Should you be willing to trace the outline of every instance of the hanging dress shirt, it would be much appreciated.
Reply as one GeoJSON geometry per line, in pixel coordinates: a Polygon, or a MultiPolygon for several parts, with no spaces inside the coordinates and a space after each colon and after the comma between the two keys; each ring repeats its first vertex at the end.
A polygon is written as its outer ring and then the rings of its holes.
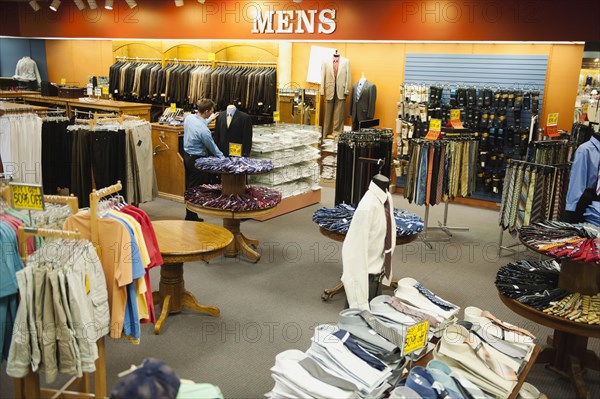
{"type": "MultiPolygon", "coordinates": [[[[386,233],[386,218],[384,203],[389,200],[390,209],[393,209],[393,202],[391,194],[382,190],[375,183],[371,182],[367,191],[359,203],[344,241],[342,250],[343,272],[342,279],[350,308],[357,308],[363,310],[369,310],[369,299],[368,274],[378,274],[382,272],[384,257],[384,248],[386,233]]],[[[396,235],[392,233],[392,244],[391,248],[392,256],[396,243],[396,235]]],[[[396,231],[395,219],[390,215],[392,232],[396,231]]]]}

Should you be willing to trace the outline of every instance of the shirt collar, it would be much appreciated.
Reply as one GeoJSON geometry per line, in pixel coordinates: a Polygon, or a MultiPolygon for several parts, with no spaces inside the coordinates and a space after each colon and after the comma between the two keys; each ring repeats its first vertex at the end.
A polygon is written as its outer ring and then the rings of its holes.
{"type": "Polygon", "coordinates": [[[594,136],[592,134],[590,141],[596,148],[599,152],[600,150],[600,140],[599,140],[594,136]]]}
{"type": "Polygon", "coordinates": [[[369,186],[369,191],[371,191],[377,198],[383,205],[387,199],[388,200],[387,192],[384,191],[378,186],[373,182],[371,182],[369,186]]]}

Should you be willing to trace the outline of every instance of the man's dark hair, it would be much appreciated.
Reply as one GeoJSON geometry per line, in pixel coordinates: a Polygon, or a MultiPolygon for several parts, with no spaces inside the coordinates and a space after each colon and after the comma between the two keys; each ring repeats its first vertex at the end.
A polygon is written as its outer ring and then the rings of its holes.
{"type": "Polygon", "coordinates": [[[206,98],[197,101],[197,108],[199,113],[201,114],[207,111],[213,110],[214,109],[216,105],[214,101],[210,99],[206,98]]]}

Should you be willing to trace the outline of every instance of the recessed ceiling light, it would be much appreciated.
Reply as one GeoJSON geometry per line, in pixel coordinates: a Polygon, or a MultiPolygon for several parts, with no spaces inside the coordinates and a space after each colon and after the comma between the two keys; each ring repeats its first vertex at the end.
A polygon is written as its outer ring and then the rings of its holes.
{"type": "Polygon", "coordinates": [[[50,6],[49,7],[51,10],[56,12],[60,6],[61,2],[60,0],[53,0],[50,6]]]}

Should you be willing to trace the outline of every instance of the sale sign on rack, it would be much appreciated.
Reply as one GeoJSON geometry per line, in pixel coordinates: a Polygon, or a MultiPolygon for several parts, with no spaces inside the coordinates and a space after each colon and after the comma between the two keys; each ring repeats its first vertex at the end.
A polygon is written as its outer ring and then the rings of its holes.
{"type": "Polygon", "coordinates": [[[551,138],[559,137],[558,126],[557,128],[558,120],[558,113],[550,113],[547,118],[547,122],[545,132],[546,135],[551,138]]]}
{"type": "Polygon", "coordinates": [[[429,126],[429,130],[426,136],[425,135],[425,139],[432,140],[436,140],[440,137],[441,133],[441,120],[439,119],[431,119],[430,122],[429,126]]]}
{"type": "Polygon", "coordinates": [[[451,127],[456,129],[458,128],[463,129],[464,127],[460,119],[461,111],[460,109],[452,109],[451,112],[450,116],[450,120],[447,127],[451,127]]]}
{"type": "Polygon", "coordinates": [[[42,185],[32,184],[9,183],[12,206],[15,209],[38,210],[43,211],[45,208],[42,185]]]}

